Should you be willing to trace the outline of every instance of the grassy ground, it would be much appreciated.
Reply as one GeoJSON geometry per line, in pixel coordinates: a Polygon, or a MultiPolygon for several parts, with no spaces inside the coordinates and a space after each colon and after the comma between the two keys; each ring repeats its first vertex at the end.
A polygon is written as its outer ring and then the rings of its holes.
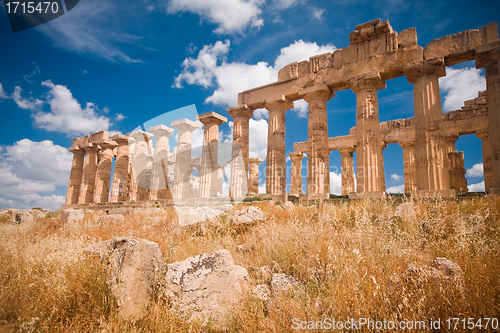
{"type": "Polygon", "coordinates": [[[169,310],[168,302],[160,295],[155,296],[143,319],[135,322],[121,321],[99,262],[83,255],[83,249],[89,244],[119,236],[143,238],[158,243],[167,263],[182,260],[187,257],[228,248],[237,264],[247,268],[254,284],[270,283],[269,277],[262,275],[259,267],[267,265],[276,273],[286,273],[298,279],[303,287],[301,292],[277,297],[272,302],[264,303],[249,294],[232,310],[232,315],[224,325],[230,332],[293,332],[292,318],[302,321],[319,321],[325,318],[345,320],[349,318],[369,318],[373,320],[402,321],[459,318],[500,318],[500,197],[487,197],[461,201],[421,201],[414,204],[414,211],[402,217],[393,216],[398,204],[391,201],[362,200],[346,204],[298,207],[292,212],[279,209],[271,202],[253,203],[263,209],[268,216],[267,221],[245,229],[234,228],[226,215],[205,227],[180,229],[172,227],[173,211],[138,211],[126,217],[126,223],[120,224],[104,221],[98,213],[89,214],[80,224],[64,225],[57,216],[28,224],[16,225],[0,222],[0,331],[93,332],[183,332],[212,331],[211,325],[184,322],[169,310]],[[459,265],[464,273],[464,293],[454,287],[404,280],[408,264],[431,265],[435,257],[446,257],[459,265]],[[484,221],[471,225],[457,214],[474,214],[483,217],[484,221]],[[236,251],[237,246],[243,244],[251,251],[243,253],[236,251]]]}

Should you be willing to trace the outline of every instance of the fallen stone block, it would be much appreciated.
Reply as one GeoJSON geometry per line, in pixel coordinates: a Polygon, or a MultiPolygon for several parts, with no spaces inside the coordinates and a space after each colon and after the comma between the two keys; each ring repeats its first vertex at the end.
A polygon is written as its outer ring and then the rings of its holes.
{"type": "Polygon", "coordinates": [[[63,209],[61,212],[61,220],[66,223],[73,223],[81,221],[84,217],[84,211],[79,209],[63,209]]]}
{"type": "Polygon", "coordinates": [[[235,211],[233,215],[232,223],[236,225],[246,225],[264,221],[265,217],[262,210],[258,207],[253,206],[249,206],[241,210],[235,211]]]}

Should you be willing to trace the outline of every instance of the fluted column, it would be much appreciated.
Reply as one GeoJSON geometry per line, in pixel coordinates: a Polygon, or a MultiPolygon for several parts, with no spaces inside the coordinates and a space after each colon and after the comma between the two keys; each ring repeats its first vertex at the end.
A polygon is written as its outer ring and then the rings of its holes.
{"type": "Polygon", "coordinates": [[[178,135],[175,166],[174,171],[174,188],[173,199],[185,199],[191,196],[190,178],[193,170],[191,155],[191,148],[192,132],[196,129],[200,128],[200,125],[195,122],[188,119],[183,119],[171,122],[171,126],[178,130],[178,135]]]}
{"type": "Polygon", "coordinates": [[[204,139],[199,177],[199,182],[200,198],[216,197],[221,190],[219,187],[219,170],[220,168],[218,162],[218,148],[219,126],[223,123],[227,123],[227,118],[220,115],[214,112],[210,112],[197,116],[198,120],[204,124],[204,139]]]}
{"type": "Polygon", "coordinates": [[[485,191],[489,193],[493,183],[493,176],[491,158],[490,138],[488,129],[477,133],[476,132],[476,136],[481,139],[482,143],[483,170],[484,177],[485,191]]]}
{"type": "Polygon", "coordinates": [[[302,193],[302,160],[305,156],[305,153],[299,152],[290,152],[289,156],[290,156],[292,164],[291,171],[291,185],[290,194],[298,196],[302,193]]]}
{"type": "Polygon", "coordinates": [[[135,139],[134,151],[131,153],[133,174],[137,188],[137,193],[136,200],[140,201],[149,199],[148,193],[148,189],[150,186],[152,164],[150,160],[150,141],[153,136],[152,134],[144,131],[136,131],[129,134],[129,136],[135,139]]]}
{"type": "Polygon", "coordinates": [[[415,147],[415,139],[405,139],[407,140],[402,140],[397,143],[402,147],[403,151],[404,171],[404,177],[405,193],[409,193],[413,192],[417,190],[416,177],[415,147]]]}
{"type": "Polygon", "coordinates": [[[341,176],[342,174],[341,183],[341,194],[344,196],[349,194],[355,192],[354,173],[353,154],[356,149],[356,146],[344,146],[337,149],[341,154],[341,176]]]}
{"type": "Polygon", "coordinates": [[[259,164],[264,160],[257,158],[256,158],[249,159],[250,170],[249,171],[248,192],[248,195],[257,195],[259,192],[258,188],[259,174],[259,164]]]}
{"type": "Polygon", "coordinates": [[[85,156],[85,151],[80,148],[78,144],[75,144],[77,139],[73,139],[73,146],[67,150],[71,151],[74,154],[72,164],[70,176],[65,205],[73,204],[77,204],[80,193],[80,188],[82,181],[83,168],[84,164],[85,156]]]}
{"type": "Polygon", "coordinates": [[[117,147],[117,143],[111,140],[104,140],[98,143],[101,148],[99,153],[99,157],[97,166],[95,187],[93,199],[94,203],[104,203],[108,202],[110,185],[111,181],[112,161],[114,156],[113,151],[114,148],[117,147]]]}
{"type": "Polygon", "coordinates": [[[445,70],[444,61],[441,57],[436,59],[428,60],[405,67],[405,73],[409,82],[414,84],[414,96],[415,114],[414,118],[415,126],[415,155],[417,174],[417,192],[423,195],[428,194],[435,194],[439,193],[442,196],[454,196],[454,190],[451,190],[449,176],[449,166],[443,127],[443,120],[438,79],[445,75],[445,70]]]}
{"type": "Polygon", "coordinates": [[[450,180],[451,188],[455,190],[458,193],[462,194],[468,192],[467,181],[465,177],[466,171],[464,167],[464,156],[463,152],[449,152],[448,157],[450,164],[450,180]]]}
{"type": "Polygon", "coordinates": [[[113,178],[111,189],[110,202],[121,202],[127,200],[127,190],[129,174],[129,141],[127,135],[117,134],[112,137],[112,140],[116,142],[117,146],[114,169],[113,178]]]}
{"type": "Polygon", "coordinates": [[[134,169],[132,166],[132,162],[135,156],[135,152],[136,142],[135,138],[131,135],[133,133],[129,133],[128,136],[129,154],[128,177],[128,190],[127,188],[128,196],[128,200],[131,201],[136,201],[137,199],[138,186],[136,180],[134,169]]]}
{"type": "Polygon", "coordinates": [[[357,166],[356,168],[357,184],[356,196],[373,197],[382,197],[385,195],[383,158],[381,144],[377,91],[386,87],[385,83],[380,77],[378,72],[366,74],[349,80],[349,84],[351,88],[356,94],[357,101],[356,122],[357,166]]]}
{"type": "Polygon", "coordinates": [[[308,156],[307,193],[310,199],[328,199],[330,193],[329,160],[330,150],[328,146],[327,106],[326,104],[330,98],[335,96],[327,85],[321,85],[304,89],[301,93],[305,93],[303,99],[309,104],[308,117],[308,156]]]}
{"type": "Polygon", "coordinates": [[[268,145],[266,161],[266,192],[270,195],[276,195],[285,194],[286,186],[286,152],[285,135],[286,131],[285,114],[286,110],[294,107],[293,102],[283,95],[273,98],[272,100],[266,101],[265,108],[269,111],[268,134],[268,145]]]}
{"type": "Polygon", "coordinates": [[[151,182],[150,199],[154,196],[158,199],[167,199],[171,198],[166,169],[169,162],[170,152],[169,137],[172,136],[175,130],[164,125],[159,125],[149,128],[149,131],[155,135],[155,143],[153,161],[153,166],[151,182]]]}
{"type": "Polygon", "coordinates": [[[489,128],[490,138],[489,136],[490,145],[492,182],[491,187],[491,193],[500,194],[500,41],[497,41],[476,47],[476,68],[485,68],[488,108],[489,128]]]}
{"type": "Polygon", "coordinates": [[[89,143],[82,147],[85,151],[86,155],[83,170],[82,183],[80,187],[80,192],[78,202],[78,204],[93,203],[95,185],[95,181],[97,168],[97,158],[98,150],[100,149],[98,145],[94,143],[89,143]]]}
{"type": "Polygon", "coordinates": [[[253,109],[245,105],[241,105],[227,109],[228,114],[234,119],[233,128],[233,135],[232,158],[230,163],[231,167],[230,186],[230,195],[233,197],[241,197],[245,195],[248,190],[244,184],[247,183],[247,175],[249,160],[249,120],[253,115],[253,109]]]}

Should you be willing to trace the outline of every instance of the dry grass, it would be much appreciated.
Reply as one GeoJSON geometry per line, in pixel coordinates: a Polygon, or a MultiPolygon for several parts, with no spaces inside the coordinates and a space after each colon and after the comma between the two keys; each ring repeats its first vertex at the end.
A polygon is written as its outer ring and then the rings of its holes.
{"type": "Polygon", "coordinates": [[[268,217],[265,222],[245,229],[234,229],[226,216],[207,226],[181,229],[172,227],[173,211],[139,211],[127,216],[125,225],[107,222],[97,213],[90,214],[78,225],[63,225],[58,217],[16,226],[0,222],[0,330],[10,327],[16,331],[71,332],[182,332],[214,331],[211,325],[184,322],[171,312],[165,299],[157,294],[142,320],[131,322],[121,321],[98,260],[81,255],[83,249],[91,243],[119,236],[137,237],[157,242],[167,262],[179,261],[191,256],[226,248],[232,253],[236,263],[247,268],[254,284],[269,283],[269,277],[261,276],[259,267],[267,265],[275,272],[292,275],[301,282],[302,290],[294,294],[281,296],[267,303],[257,300],[250,294],[241,301],[225,324],[229,332],[292,332],[292,318],[309,321],[330,318],[344,319],[365,317],[374,320],[428,320],[432,318],[500,317],[500,197],[487,197],[462,201],[421,201],[415,204],[415,212],[403,217],[393,216],[397,206],[393,201],[359,201],[348,204],[298,207],[292,212],[278,209],[270,202],[253,203],[263,208],[268,217]],[[414,283],[403,278],[409,264],[430,265],[435,257],[445,257],[457,263],[464,272],[464,295],[449,287],[414,283]],[[472,225],[455,214],[474,214],[484,217],[484,222],[472,225]],[[253,250],[245,253],[236,252],[236,247],[242,243],[253,250]],[[313,218],[315,213],[329,214],[330,219],[313,218]]]}

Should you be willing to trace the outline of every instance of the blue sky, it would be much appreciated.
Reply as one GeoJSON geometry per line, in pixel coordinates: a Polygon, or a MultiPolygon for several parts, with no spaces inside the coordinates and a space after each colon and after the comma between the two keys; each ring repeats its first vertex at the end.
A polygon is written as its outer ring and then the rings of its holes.
{"type": "MultiPolygon", "coordinates": [[[[500,1],[414,1],[398,0],[382,1],[346,0],[329,2],[290,0],[263,1],[259,0],[143,0],[137,1],[81,0],[75,8],[58,19],[34,28],[13,34],[10,28],[4,6],[0,4],[0,37],[2,41],[0,56],[0,111],[3,127],[0,138],[0,207],[28,208],[40,206],[56,209],[64,202],[72,156],[66,149],[71,145],[71,138],[104,129],[113,132],[127,133],[151,119],[168,111],[194,104],[199,113],[214,111],[228,117],[225,108],[235,105],[238,91],[276,81],[278,70],[286,64],[349,45],[348,35],[356,25],[377,18],[389,21],[396,32],[416,26],[419,45],[424,46],[433,39],[468,29],[475,29],[500,19],[500,1]]],[[[442,104],[445,111],[458,109],[466,99],[474,98],[479,90],[485,90],[484,71],[476,70],[473,61],[447,68],[447,77],[441,79],[442,104]]],[[[403,77],[387,82],[387,88],[379,92],[380,121],[413,116],[412,86],[403,77]]],[[[355,94],[348,90],[339,92],[328,102],[329,136],[345,135],[355,124],[355,94]]],[[[474,189],[481,189],[482,175],[481,141],[474,136],[466,136],[457,141],[457,149],[464,152],[469,184],[474,189]]],[[[307,105],[302,102],[293,110],[287,111],[287,151],[293,151],[293,142],[307,140],[307,105]]],[[[402,148],[392,143],[384,152],[387,189],[398,191],[403,183],[402,148]]],[[[266,112],[257,110],[251,124],[251,157],[265,157],[267,126],[266,112]]],[[[331,152],[332,192],[339,192],[340,153],[331,152]]],[[[230,122],[221,126],[222,140],[231,140],[230,122]]],[[[194,134],[194,140],[201,141],[201,130],[194,134]]]]}

